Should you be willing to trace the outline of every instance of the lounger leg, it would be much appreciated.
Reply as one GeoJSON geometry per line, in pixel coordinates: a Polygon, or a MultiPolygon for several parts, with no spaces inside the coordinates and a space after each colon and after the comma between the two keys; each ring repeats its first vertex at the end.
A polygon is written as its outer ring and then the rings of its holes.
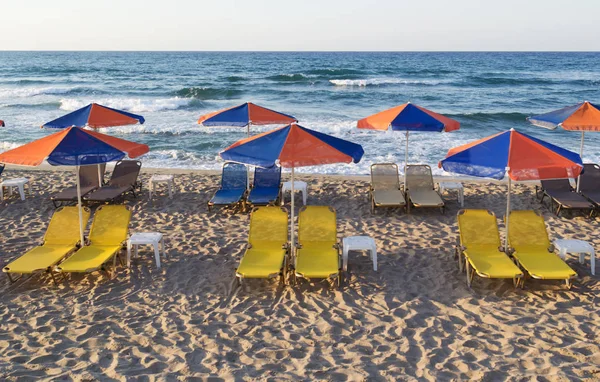
{"type": "Polygon", "coordinates": [[[571,279],[567,279],[565,280],[567,289],[569,289],[570,290],[572,286],[572,281],[571,279]]]}
{"type": "Polygon", "coordinates": [[[49,273],[52,279],[55,286],[58,286],[58,284],[54,275],[52,271],[47,272],[49,273]]]}

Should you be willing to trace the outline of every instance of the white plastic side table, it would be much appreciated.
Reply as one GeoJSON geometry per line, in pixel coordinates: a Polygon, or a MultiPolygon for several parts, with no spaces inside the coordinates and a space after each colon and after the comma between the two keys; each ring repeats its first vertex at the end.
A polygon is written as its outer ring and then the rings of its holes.
{"type": "Polygon", "coordinates": [[[149,197],[151,200],[152,196],[153,191],[154,192],[155,188],[155,184],[163,183],[167,183],[168,188],[169,198],[172,198],[173,194],[174,182],[174,176],[172,175],[154,175],[150,178],[149,185],[149,197]]]}
{"type": "Polygon", "coordinates": [[[462,183],[458,182],[439,182],[438,185],[439,191],[442,195],[445,191],[450,190],[456,190],[457,192],[457,198],[459,203],[461,207],[464,207],[464,189],[462,183]]]}
{"type": "Polygon", "coordinates": [[[152,245],[154,250],[155,257],[157,268],[161,268],[160,261],[159,244],[160,244],[163,257],[166,257],[165,251],[163,234],[156,232],[144,232],[142,233],[135,233],[131,236],[127,242],[127,266],[130,267],[131,257],[131,251],[133,246],[135,256],[139,255],[138,254],[138,245],[152,245]]]}
{"type": "Polygon", "coordinates": [[[24,186],[27,185],[28,193],[29,195],[31,191],[29,184],[29,179],[25,178],[16,178],[10,179],[4,181],[0,183],[0,200],[4,200],[4,194],[3,190],[5,186],[8,190],[9,196],[12,196],[13,192],[13,188],[17,187],[21,198],[21,200],[25,200],[25,193],[24,186]]]}
{"type": "Polygon", "coordinates": [[[348,252],[352,250],[362,250],[369,251],[371,258],[373,262],[373,267],[374,271],[377,271],[377,257],[376,244],[374,239],[368,236],[351,236],[349,237],[343,238],[342,242],[343,250],[342,258],[343,262],[343,268],[345,272],[347,270],[348,258],[348,252]]]}
{"type": "Polygon", "coordinates": [[[583,264],[585,259],[585,255],[588,254],[590,255],[590,260],[591,274],[595,276],[595,251],[593,247],[588,243],[582,240],[564,239],[558,239],[554,241],[554,245],[559,252],[559,256],[564,260],[566,257],[567,253],[579,254],[579,260],[580,264],[583,264]]]}
{"type": "MultiPolygon", "coordinates": [[[[302,193],[303,201],[303,205],[307,205],[307,183],[303,181],[294,181],[294,191],[301,191],[302,193]]],[[[282,192],[281,205],[284,205],[285,193],[288,191],[292,192],[291,191],[291,181],[287,181],[289,182],[284,182],[282,186],[282,192]]]]}

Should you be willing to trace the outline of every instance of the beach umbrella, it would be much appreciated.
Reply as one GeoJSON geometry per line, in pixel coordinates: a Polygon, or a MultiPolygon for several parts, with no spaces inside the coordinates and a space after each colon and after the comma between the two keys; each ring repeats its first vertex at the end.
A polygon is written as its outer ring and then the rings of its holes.
{"type": "Polygon", "coordinates": [[[83,235],[84,227],[82,219],[82,206],[79,173],[80,166],[93,165],[119,160],[127,156],[133,159],[150,151],[147,145],[135,143],[96,132],[76,127],[71,127],[55,133],[0,154],[0,162],[25,166],[38,166],[45,160],[52,166],[75,166],[78,203],[80,222],[80,236],[82,245],[84,245],[83,235]]]}
{"type": "MultiPolygon", "coordinates": [[[[96,103],[91,104],[64,115],[58,118],[46,123],[41,126],[43,128],[50,128],[87,127],[96,129],[110,127],[123,126],[137,124],[142,124],[146,121],[142,116],[124,111],[107,107],[96,103]]],[[[102,184],[102,175],[100,166],[98,164],[98,172],[99,184],[102,184]]]]}
{"type": "Polygon", "coordinates": [[[521,181],[574,178],[580,174],[583,168],[581,157],[575,153],[530,136],[511,129],[449,150],[446,157],[439,164],[445,171],[477,177],[491,178],[501,180],[506,177],[508,181],[506,217],[506,241],[508,237],[508,222],[510,210],[511,181],[521,181]]]}
{"type": "Polygon", "coordinates": [[[58,128],[79,127],[102,128],[138,124],[142,124],[146,121],[142,116],[124,111],[111,108],[95,103],[91,104],[64,115],[58,118],[46,123],[41,126],[43,128],[58,128]]]}
{"type": "Polygon", "coordinates": [[[239,141],[230,146],[219,154],[224,160],[251,165],[268,168],[278,164],[283,167],[291,169],[291,195],[291,215],[290,228],[292,249],[295,245],[294,226],[294,169],[299,167],[339,163],[359,163],[364,153],[362,146],[354,143],[306,128],[296,124],[291,124],[286,126],[245,139],[239,141]]]}
{"type": "MultiPolygon", "coordinates": [[[[587,101],[543,114],[526,118],[529,122],[536,126],[547,128],[553,130],[559,127],[569,131],[581,131],[580,155],[583,159],[584,141],[585,131],[600,131],[600,107],[597,106],[587,101]]],[[[579,177],[577,183],[577,190],[579,193],[579,177]]]]}
{"type": "Polygon", "coordinates": [[[243,104],[203,115],[199,119],[197,123],[206,126],[217,126],[240,127],[246,127],[248,136],[250,136],[250,125],[288,124],[298,122],[295,117],[260,106],[250,102],[243,104]]]}
{"type": "Polygon", "coordinates": [[[404,173],[404,188],[406,191],[406,171],[408,162],[409,140],[409,132],[448,132],[460,129],[460,123],[457,121],[408,102],[408,103],[371,115],[358,121],[357,127],[362,129],[404,131],[406,135],[405,160],[404,173]]]}

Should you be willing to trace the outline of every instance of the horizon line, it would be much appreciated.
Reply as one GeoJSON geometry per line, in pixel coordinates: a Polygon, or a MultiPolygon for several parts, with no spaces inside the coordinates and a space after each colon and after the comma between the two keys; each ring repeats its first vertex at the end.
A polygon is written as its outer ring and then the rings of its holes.
{"type": "Polygon", "coordinates": [[[600,50],[591,50],[587,51],[583,50],[111,50],[103,50],[85,49],[81,50],[69,49],[40,49],[36,50],[24,49],[0,49],[0,52],[95,52],[134,53],[600,53],[600,50]]]}

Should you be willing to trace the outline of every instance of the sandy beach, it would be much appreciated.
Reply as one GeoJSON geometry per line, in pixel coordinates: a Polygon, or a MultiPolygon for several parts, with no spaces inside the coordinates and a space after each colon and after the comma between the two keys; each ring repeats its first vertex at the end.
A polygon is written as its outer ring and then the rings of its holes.
{"type": "MultiPolygon", "coordinates": [[[[447,209],[445,216],[437,210],[415,210],[409,215],[397,210],[381,210],[371,215],[367,194],[369,178],[332,176],[299,176],[309,184],[308,204],[334,206],[338,215],[338,237],[367,234],[376,240],[379,261],[376,273],[367,254],[353,253],[342,290],[323,281],[283,287],[277,281],[251,280],[237,288],[233,273],[245,249],[250,215],[216,211],[209,213],[206,204],[220,183],[218,174],[190,170],[164,171],[175,173],[176,193],[170,200],[163,189],[150,202],[147,183],[152,170],[142,171],[143,195],[125,202],[134,209],[130,232],[159,231],[166,236],[166,258],[158,271],[149,248],[133,259],[131,269],[119,265],[113,280],[101,273],[66,276],[56,287],[49,276],[37,276],[11,284],[4,274],[0,276],[0,379],[5,380],[170,380],[217,377],[223,380],[523,380],[595,380],[600,378],[600,281],[590,274],[589,259],[581,265],[573,255],[566,261],[579,275],[570,291],[560,281],[528,281],[523,289],[514,289],[511,281],[477,279],[470,290],[452,257],[457,237],[456,213],[460,209],[454,194],[446,195],[447,209]]],[[[2,267],[41,241],[54,208],[48,197],[74,182],[73,172],[8,170],[2,176],[31,178],[31,193],[24,202],[14,196],[0,204],[0,263],[2,267]]],[[[551,239],[564,238],[583,239],[600,249],[597,220],[569,214],[558,218],[536,200],[534,184],[519,184],[514,186],[513,209],[536,209],[544,214],[551,239]]],[[[501,217],[506,209],[506,186],[498,183],[465,183],[465,208],[489,208],[501,217]]]]}

